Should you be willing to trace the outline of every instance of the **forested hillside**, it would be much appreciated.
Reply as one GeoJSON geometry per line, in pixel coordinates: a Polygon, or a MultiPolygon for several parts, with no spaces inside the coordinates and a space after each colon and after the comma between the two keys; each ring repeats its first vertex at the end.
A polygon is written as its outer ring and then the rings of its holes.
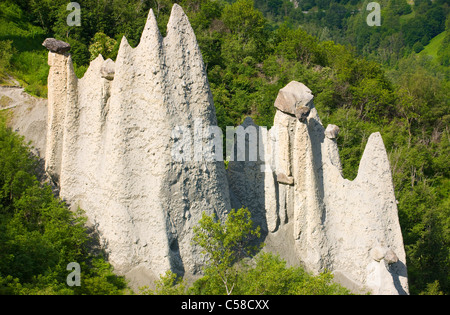
{"type": "MultiPolygon", "coordinates": [[[[404,56],[412,52],[420,52],[436,36],[445,31],[445,23],[449,8],[448,1],[444,0],[438,0],[434,1],[422,0],[409,1],[405,0],[381,0],[376,2],[380,4],[381,12],[380,27],[367,27],[366,18],[371,10],[367,10],[367,4],[373,1],[347,0],[305,0],[299,1],[279,0],[255,0],[256,7],[262,11],[270,19],[279,23],[286,21],[293,25],[302,25],[310,34],[315,35],[321,40],[333,40],[338,43],[353,45],[358,53],[372,58],[382,63],[394,64],[404,56]],[[293,9],[298,3],[298,10],[293,9]]],[[[448,49],[443,48],[439,53],[439,57],[448,67],[448,49]]]]}
{"type": "Polygon", "coordinates": [[[81,213],[71,213],[62,201],[55,198],[49,185],[41,185],[37,177],[39,164],[37,159],[30,154],[29,148],[19,136],[6,128],[5,119],[0,116],[0,295],[7,294],[119,294],[127,287],[124,279],[113,274],[111,266],[104,260],[103,256],[92,251],[92,239],[87,232],[84,218],[81,213]],[[66,268],[70,262],[78,262],[83,272],[82,286],[66,286],[66,279],[69,273],[66,268]]]}
{"type": "Polygon", "coordinates": [[[355,178],[361,156],[370,133],[380,131],[389,154],[406,252],[411,294],[450,292],[450,186],[449,83],[450,25],[448,1],[443,0],[429,1],[381,0],[381,26],[369,27],[366,22],[368,1],[346,0],[337,1],[241,0],[228,2],[220,0],[81,0],[81,27],[66,25],[68,0],[5,0],[0,3],[0,81],[8,82],[8,75],[13,75],[33,94],[45,97],[48,69],[45,49],[40,45],[45,37],[55,37],[70,43],[77,73],[81,77],[92,59],[100,53],[106,58],[115,59],[122,36],[126,36],[132,46],[137,45],[150,7],[154,10],[160,29],[164,35],[173,1],[179,3],[188,15],[197,37],[207,69],[220,127],[240,124],[247,115],[252,116],[258,124],[271,127],[275,110],[273,104],[279,90],[293,79],[302,82],[310,88],[315,96],[315,103],[324,124],[333,123],[342,128],[338,141],[346,179],[355,178]]]}

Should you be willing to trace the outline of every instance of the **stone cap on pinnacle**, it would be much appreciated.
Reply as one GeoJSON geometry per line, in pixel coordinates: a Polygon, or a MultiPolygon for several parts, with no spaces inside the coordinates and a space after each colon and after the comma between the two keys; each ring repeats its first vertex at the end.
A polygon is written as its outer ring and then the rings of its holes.
{"type": "Polygon", "coordinates": [[[305,109],[301,112],[295,111],[302,107],[307,107],[311,110],[314,96],[309,88],[302,83],[295,81],[291,81],[290,83],[280,90],[274,104],[275,107],[283,112],[298,116],[299,119],[303,115],[308,116],[309,112],[305,109]]]}
{"type": "Polygon", "coordinates": [[[60,40],[56,40],[55,38],[46,38],[42,45],[48,49],[50,51],[54,53],[63,54],[69,51],[70,51],[71,47],[70,44],[60,40]]]}

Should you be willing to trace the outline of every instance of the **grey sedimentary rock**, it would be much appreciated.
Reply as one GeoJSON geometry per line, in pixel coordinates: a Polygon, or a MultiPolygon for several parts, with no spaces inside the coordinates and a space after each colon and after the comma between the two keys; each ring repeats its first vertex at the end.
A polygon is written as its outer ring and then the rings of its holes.
{"type": "Polygon", "coordinates": [[[330,139],[336,139],[340,131],[339,127],[335,125],[331,124],[329,124],[326,129],[325,132],[325,136],[330,139]]]}
{"type": "Polygon", "coordinates": [[[45,39],[42,45],[48,49],[49,51],[60,54],[63,54],[71,50],[71,45],[63,41],[54,39],[55,38],[48,38],[46,39],[45,39]]]}
{"type": "MultiPolygon", "coordinates": [[[[235,204],[247,206],[258,214],[262,211],[254,206],[265,207],[266,219],[261,220],[266,228],[265,242],[267,251],[277,252],[292,265],[301,261],[311,272],[332,271],[336,280],[357,292],[371,291],[376,294],[408,294],[408,289],[405,254],[399,222],[388,157],[380,133],[375,133],[370,136],[361,160],[357,178],[351,182],[343,177],[336,139],[339,129],[336,125],[330,125],[325,130],[314,107],[312,94],[303,84],[292,82],[281,90],[275,103],[277,110],[272,128],[260,143],[264,148],[264,156],[257,157],[265,164],[263,177],[255,172],[262,172],[255,168],[247,169],[246,177],[235,171],[235,165],[230,162],[228,170],[229,182],[233,183],[237,179],[238,184],[230,185],[230,193],[236,196],[235,204]],[[307,103],[311,111],[304,123],[293,116],[298,102],[307,103]],[[255,176],[260,176],[266,189],[253,189],[255,176]],[[235,193],[246,186],[245,196],[235,193]]],[[[245,164],[239,167],[245,170],[245,164]]]]}
{"type": "Polygon", "coordinates": [[[385,254],[384,258],[387,263],[391,265],[397,263],[399,259],[398,258],[394,251],[393,252],[390,248],[385,254]]]}
{"type": "Polygon", "coordinates": [[[115,71],[115,63],[111,59],[107,59],[103,64],[101,68],[101,74],[102,78],[104,78],[108,80],[112,80],[114,79],[115,71]]]}
{"type": "Polygon", "coordinates": [[[148,285],[169,269],[188,278],[197,277],[205,261],[198,248],[192,245],[193,229],[204,212],[225,218],[230,208],[248,207],[252,212],[254,222],[261,226],[266,249],[278,253],[292,265],[301,263],[312,272],[331,270],[339,281],[356,290],[368,289],[377,294],[396,294],[408,292],[405,257],[388,158],[379,132],[370,136],[355,181],[343,179],[336,140],[337,129],[326,132],[314,106],[312,93],[304,84],[293,81],[280,91],[275,102],[274,126],[270,130],[257,126],[251,118],[246,119],[240,129],[244,138],[238,139],[250,152],[243,154],[245,161],[231,160],[226,173],[219,148],[222,137],[217,121],[204,63],[192,28],[182,9],[175,3],[167,27],[167,35],[164,39],[159,32],[154,14],[150,11],[139,45],[133,49],[123,37],[115,63],[100,56],[92,61],[82,80],[75,76],[70,55],[65,53],[65,48],[49,45],[48,112],[46,154],[46,170],[59,185],[61,197],[74,208],[80,207],[85,210],[91,224],[99,234],[101,243],[116,271],[125,275],[137,286],[148,285]]]}
{"type": "Polygon", "coordinates": [[[280,174],[277,174],[277,181],[280,183],[289,185],[293,185],[294,183],[294,178],[291,176],[286,176],[286,175],[282,173],[278,173],[280,174]]]}
{"type": "Polygon", "coordinates": [[[296,114],[296,108],[304,106],[309,108],[313,99],[313,96],[309,88],[308,88],[303,84],[299,82],[295,81],[291,81],[290,83],[280,90],[277,97],[275,101],[275,107],[280,111],[294,115],[296,114]]]}
{"type": "Polygon", "coordinates": [[[389,265],[392,264],[397,263],[399,259],[393,250],[383,247],[377,246],[371,250],[371,256],[374,260],[378,262],[382,260],[383,258],[389,265]]]}
{"type": "Polygon", "coordinates": [[[310,108],[306,106],[300,106],[295,109],[295,115],[300,121],[305,122],[310,112],[310,108]]]}
{"type": "Polygon", "coordinates": [[[80,207],[85,210],[91,224],[98,232],[101,242],[117,272],[124,274],[137,286],[148,285],[169,269],[178,274],[193,277],[198,275],[204,262],[200,250],[192,245],[192,229],[204,213],[216,213],[221,219],[230,209],[228,186],[223,162],[191,159],[184,163],[174,160],[172,149],[179,136],[173,132],[179,126],[190,132],[187,142],[197,151],[210,149],[209,128],[217,125],[215,111],[203,61],[194,33],[182,8],[175,4],[167,27],[167,35],[164,39],[159,32],[154,14],[150,11],[139,45],[133,49],[123,37],[115,64],[101,56],[92,61],[82,80],[75,77],[70,56],[49,52],[49,86],[46,170],[60,186],[60,194],[73,208],[80,207]],[[196,138],[194,132],[200,133],[196,138]]]}

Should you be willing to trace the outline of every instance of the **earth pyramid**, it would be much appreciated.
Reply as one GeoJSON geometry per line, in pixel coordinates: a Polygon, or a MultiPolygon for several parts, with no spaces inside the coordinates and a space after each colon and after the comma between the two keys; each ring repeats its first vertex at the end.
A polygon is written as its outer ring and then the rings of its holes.
{"type": "Polygon", "coordinates": [[[49,49],[48,107],[45,164],[46,171],[59,188],[61,197],[75,209],[79,207],[85,210],[90,224],[99,235],[100,243],[117,272],[126,276],[137,286],[147,285],[169,269],[190,279],[199,275],[205,258],[200,254],[200,249],[192,245],[192,229],[198,222],[203,212],[225,218],[230,209],[245,206],[251,210],[255,222],[262,227],[266,250],[278,253],[292,265],[302,264],[313,273],[331,269],[338,281],[355,291],[369,290],[377,294],[408,294],[405,257],[389,163],[380,133],[370,135],[361,161],[357,178],[351,182],[343,178],[336,139],[340,129],[332,124],[324,128],[315,109],[311,91],[301,83],[293,81],[280,91],[275,103],[277,110],[271,130],[257,126],[248,117],[231,138],[231,160],[226,171],[222,156],[222,132],[217,126],[215,110],[204,63],[192,27],[180,6],[174,3],[165,38],[161,36],[152,9],[149,14],[139,45],[133,49],[123,37],[116,61],[106,60],[100,55],[91,64],[83,78],[76,78],[68,48],[62,43],[53,40],[49,49]],[[246,150],[256,149],[257,159],[249,153],[239,155],[239,142],[243,143],[246,150]]]}

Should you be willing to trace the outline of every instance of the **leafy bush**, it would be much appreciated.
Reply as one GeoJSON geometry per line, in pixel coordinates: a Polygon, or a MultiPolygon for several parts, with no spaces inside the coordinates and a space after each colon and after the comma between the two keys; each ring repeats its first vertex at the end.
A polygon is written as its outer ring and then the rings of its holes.
{"type": "Polygon", "coordinates": [[[124,292],[126,285],[124,279],[114,275],[111,266],[105,262],[101,256],[96,256],[90,253],[88,245],[90,238],[85,227],[86,218],[79,212],[71,212],[61,200],[55,198],[49,185],[40,185],[35,174],[38,166],[38,160],[30,154],[29,148],[21,138],[6,127],[4,119],[0,116],[0,184],[0,292],[11,294],[119,294],[124,292]],[[65,280],[68,275],[66,268],[69,262],[77,262],[82,266],[81,287],[68,287],[65,280]]]}
{"type": "Polygon", "coordinates": [[[0,83],[2,83],[2,81],[6,79],[6,72],[10,67],[10,62],[13,55],[13,50],[12,43],[11,39],[6,41],[0,41],[0,83]]]}
{"type": "Polygon", "coordinates": [[[169,271],[156,282],[156,290],[141,289],[141,294],[164,294],[168,295],[177,294],[216,295],[218,294],[257,295],[342,295],[351,294],[348,290],[332,281],[333,277],[331,273],[326,272],[317,276],[313,276],[304,271],[302,267],[287,267],[286,262],[274,254],[260,252],[255,258],[251,259],[263,245],[256,246],[250,241],[259,236],[259,227],[253,228],[250,212],[245,207],[236,211],[232,210],[224,222],[217,221],[215,215],[208,216],[204,214],[198,225],[194,229],[194,243],[202,247],[204,253],[209,259],[204,267],[205,275],[188,288],[185,282],[169,271]]]}
{"type": "Polygon", "coordinates": [[[205,270],[206,276],[216,280],[218,276],[223,285],[218,288],[219,291],[225,289],[226,294],[231,294],[236,283],[237,271],[234,267],[236,263],[246,257],[251,257],[259,250],[259,246],[250,243],[260,236],[259,227],[253,230],[253,224],[250,211],[244,207],[236,211],[234,209],[228,214],[225,222],[216,221],[215,215],[209,216],[203,214],[198,226],[194,227],[194,234],[193,243],[203,248],[202,253],[209,259],[208,266],[205,270]]]}

